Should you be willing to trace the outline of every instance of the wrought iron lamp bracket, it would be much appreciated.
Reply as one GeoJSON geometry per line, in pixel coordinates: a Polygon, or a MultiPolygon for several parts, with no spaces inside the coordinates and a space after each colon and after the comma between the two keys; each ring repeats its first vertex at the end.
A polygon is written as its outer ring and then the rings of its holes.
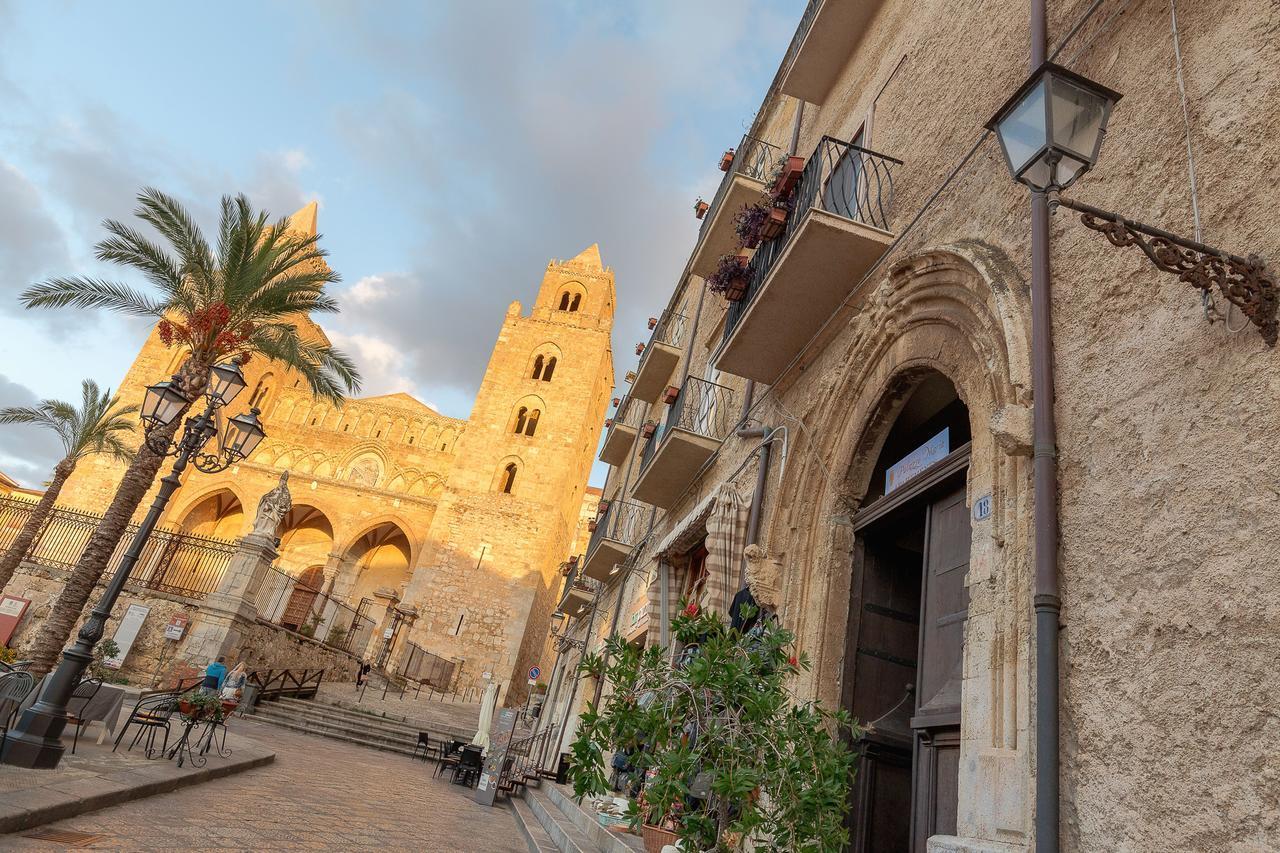
{"type": "Polygon", "coordinates": [[[1055,190],[1048,195],[1051,211],[1060,205],[1076,211],[1087,228],[1100,232],[1116,247],[1137,246],[1159,270],[1179,276],[1180,280],[1211,296],[1215,290],[1236,307],[1255,325],[1267,346],[1275,347],[1280,330],[1277,314],[1280,307],[1280,290],[1275,277],[1261,257],[1252,254],[1247,257],[1232,255],[1215,248],[1071,199],[1061,198],[1055,190]]]}

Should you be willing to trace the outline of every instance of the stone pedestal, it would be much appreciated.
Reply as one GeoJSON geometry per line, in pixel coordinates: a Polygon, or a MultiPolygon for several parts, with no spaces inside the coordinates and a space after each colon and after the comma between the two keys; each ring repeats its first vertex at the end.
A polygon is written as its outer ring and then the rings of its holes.
{"type": "Polygon", "coordinates": [[[217,590],[209,595],[201,605],[192,628],[178,656],[201,668],[216,657],[235,657],[248,628],[256,622],[258,615],[255,600],[267,571],[277,556],[272,539],[260,533],[250,533],[241,539],[217,590]]]}

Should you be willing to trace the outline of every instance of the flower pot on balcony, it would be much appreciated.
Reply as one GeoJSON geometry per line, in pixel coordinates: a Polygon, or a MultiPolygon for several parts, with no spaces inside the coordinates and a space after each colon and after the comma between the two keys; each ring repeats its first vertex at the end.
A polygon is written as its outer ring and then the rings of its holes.
{"type": "Polygon", "coordinates": [[[614,397],[612,400],[612,407],[618,407],[621,401],[620,398],[614,397]]]}
{"type": "Polygon", "coordinates": [[[665,389],[663,396],[663,402],[667,404],[674,404],[679,394],[680,390],[678,386],[670,385],[665,389]]]}
{"type": "Polygon", "coordinates": [[[600,500],[597,506],[597,512],[598,516],[604,514],[608,509],[610,504],[608,500],[600,500]]]}
{"type": "Polygon", "coordinates": [[[594,533],[598,526],[598,521],[594,519],[588,522],[588,531],[594,533]]]}
{"type": "Polygon", "coordinates": [[[654,435],[656,431],[656,423],[649,421],[642,426],[641,435],[645,440],[651,439],[654,435]]]}
{"type": "Polygon", "coordinates": [[[624,377],[624,381],[628,383],[634,383],[636,376],[635,371],[628,371],[624,377]]]}
{"type": "Polygon", "coordinates": [[[703,219],[706,213],[709,208],[709,204],[701,200],[700,200],[695,203],[694,209],[696,218],[700,220],[703,219]]]}
{"type": "Polygon", "coordinates": [[[772,194],[775,198],[787,196],[794,189],[802,174],[805,163],[804,158],[792,155],[788,157],[781,165],[777,179],[771,190],[772,194]]]}
{"type": "Polygon", "coordinates": [[[727,149],[724,153],[719,164],[720,171],[727,172],[731,169],[735,154],[735,149],[727,149]]]}
{"type": "Polygon", "coordinates": [[[658,323],[658,318],[654,317],[648,318],[647,326],[649,330],[654,330],[658,323]]]}
{"type": "Polygon", "coordinates": [[[641,343],[637,343],[635,350],[635,354],[638,356],[642,356],[645,349],[645,344],[641,343]]]}
{"type": "Polygon", "coordinates": [[[783,234],[787,220],[788,212],[785,208],[779,207],[772,207],[769,211],[768,217],[761,226],[760,235],[763,239],[775,239],[783,234]]]}
{"type": "Polygon", "coordinates": [[[611,429],[613,425],[614,421],[612,418],[607,418],[604,423],[606,429],[611,429]]]}
{"type": "Polygon", "coordinates": [[[746,296],[747,288],[746,278],[734,280],[723,292],[725,299],[730,302],[736,302],[740,301],[746,296]]]}

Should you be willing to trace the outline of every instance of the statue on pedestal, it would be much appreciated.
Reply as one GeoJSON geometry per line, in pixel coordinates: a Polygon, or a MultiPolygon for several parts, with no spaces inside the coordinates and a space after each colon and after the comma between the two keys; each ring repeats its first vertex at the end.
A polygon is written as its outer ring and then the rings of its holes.
{"type": "Polygon", "coordinates": [[[286,469],[281,473],[279,483],[275,488],[263,495],[259,502],[253,525],[252,533],[271,538],[275,537],[279,526],[283,518],[292,508],[291,495],[287,484],[289,473],[286,469]]]}

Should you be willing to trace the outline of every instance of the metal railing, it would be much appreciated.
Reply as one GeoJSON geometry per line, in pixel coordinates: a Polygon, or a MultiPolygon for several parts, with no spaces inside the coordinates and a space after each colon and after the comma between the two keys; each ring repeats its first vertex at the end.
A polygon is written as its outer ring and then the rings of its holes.
{"type": "MultiPolygon", "coordinates": [[[[137,587],[147,588],[200,600],[216,589],[236,549],[234,541],[157,528],[152,534],[131,573],[130,583],[137,587]]],[[[55,506],[23,559],[47,567],[72,570],[76,567],[90,538],[101,522],[101,515],[55,506]]],[[[35,507],[34,503],[8,498],[0,498],[0,550],[8,549],[35,507]]],[[[113,576],[138,528],[137,524],[129,524],[109,560],[103,581],[113,576]]]]}
{"type": "Polygon", "coordinates": [[[619,425],[629,426],[638,429],[641,425],[645,411],[645,407],[643,401],[636,400],[628,395],[621,400],[612,419],[609,428],[609,434],[619,425]]]}
{"type": "Polygon", "coordinates": [[[647,518],[647,510],[644,505],[623,500],[614,500],[597,521],[596,529],[592,532],[588,545],[587,554],[591,554],[602,539],[606,538],[631,546],[638,540],[645,530],[647,518]]]}
{"type": "Polygon", "coordinates": [[[454,677],[460,662],[455,659],[448,659],[428,651],[412,641],[407,641],[407,651],[402,654],[399,672],[401,677],[447,692],[452,689],[454,677]]]}
{"type": "Polygon", "coordinates": [[[358,655],[364,652],[374,627],[374,621],[363,613],[306,582],[292,576],[275,566],[270,566],[254,599],[259,616],[265,620],[310,637],[329,646],[358,655]]]}
{"type": "Polygon", "coordinates": [[[652,460],[665,437],[674,429],[682,429],[709,438],[720,441],[724,440],[736,422],[738,414],[734,402],[735,396],[731,388],[692,376],[686,379],[674,403],[670,405],[664,423],[658,427],[643,449],[641,460],[641,471],[645,470],[652,460]]]}
{"type": "Polygon", "coordinates": [[[667,309],[661,316],[651,335],[649,343],[646,347],[643,355],[647,355],[650,347],[655,343],[661,343],[677,348],[682,346],[686,332],[687,318],[682,314],[667,309]]]}
{"type": "Polygon", "coordinates": [[[731,303],[726,316],[723,339],[727,341],[768,277],[774,265],[811,210],[816,208],[841,217],[888,231],[893,208],[894,190],[892,170],[903,161],[855,145],[824,136],[807,162],[794,192],[791,208],[782,234],[775,239],[763,241],[748,264],[746,292],[740,301],[731,303]]]}
{"type": "Polygon", "coordinates": [[[564,582],[558,602],[557,608],[563,612],[564,603],[571,589],[577,589],[585,593],[589,596],[594,596],[602,589],[603,584],[599,581],[582,574],[580,568],[576,566],[571,569],[564,582]]]}
{"type": "Polygon", "coordinates": [[[786,154],[778,147],[749,135],[743,136],[735,151],[731,166],[722,179],[715,195],[703,217],[699,230],[699,244],[704,239],[710,222],[714,219],[736,174],[764,182],[786,154]]]}

